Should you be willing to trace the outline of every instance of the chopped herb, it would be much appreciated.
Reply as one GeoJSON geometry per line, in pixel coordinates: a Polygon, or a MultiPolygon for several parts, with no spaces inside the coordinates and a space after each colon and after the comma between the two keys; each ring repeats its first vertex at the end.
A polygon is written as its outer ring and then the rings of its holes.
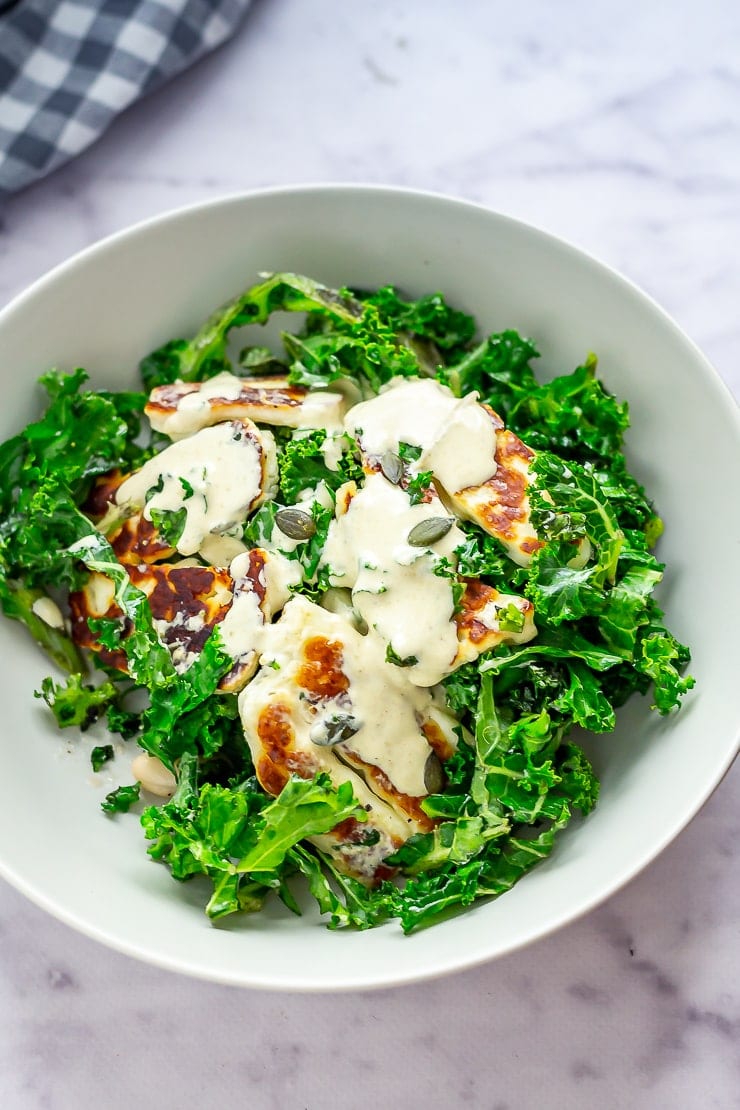
{"type": "Polygon", "coordinates": [[[114,750],[112,744],[95,746],[92,750],[90,755],[92,768],[94,772],[99,771],[103,765],[114,757],[114,750]]]}

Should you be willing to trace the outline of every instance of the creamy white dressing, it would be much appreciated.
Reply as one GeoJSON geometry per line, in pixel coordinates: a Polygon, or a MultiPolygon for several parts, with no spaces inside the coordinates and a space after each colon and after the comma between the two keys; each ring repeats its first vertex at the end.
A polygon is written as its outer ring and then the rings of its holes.
{"type": "Polygon", "coordinates": [[[235,580],[233,602],[218,627],[224,649],[237,662],[241,661],[259,648],[264,627],[264,615],[259,604],[259,598],[250,579],[235,580]]]}
{"type": "Polygon", "coordinates": [[[343,455],[345,446],[347,441],[344,433],[336,435],[327,435],[321,447],[322,453],[326,467],[332,471],[337,471],[343,455]]]}
{"type": "Polygon", "coordinates": [[[341,617],[356,629],[358,628],[358,619],[354,609],[351,591],[345,588],[329,587],[322,596],[319,603],[324,609],[341,617]]]}
{"type": "Polygon", "coordinates": [[[32,612],[41,620],[51,628],[59,630],[64,630],[65,626],[63,614],[56,603],[49,597],[44,596],[36,599],[32,605],[32,612]]]}
{"type": "Polygon", "coordinates": [[[264,606],[266,613],[270,616],[282,609],[291,597],[293,588],[297,587],[302,582],[303,576],[302,568],[299,562],[288,558],[279,552],[269,552],[265,552],[265,563],[263,569],[265,592],[264,606]]]}
{"type": "MultiPolygon", "coordinates": [[[[175,409],[163,415],[158,412],[152,414],[151,423],[156,430],[163,431],[174,440],[190,436],[205,427],[210,422],[210,401],[218,397],[228,401],[236,401],[239,397],[242,386],[241,380],[227,371],[199,384],[197,388],[185,393],[179,400],[175,409]]],[[[184,384],[176,381],[175,386],[184,384]]]]}
{"type": "MultiPolygon", "coordinates": [[[[334,509],[334,501],[330,493],[323,481],[318,483],[316,487],[305,489],[300,493],[295,507],[311,515],[312,505],[317,504],[326,509],[330,510],[334,509]]],[[[260,537],[260,545],[269,551],[290,555],[302,544],[307,541],[293,538],[287,535],[280,529],[279,524],[275,521],[270,537],[260,537]]],[[[292,561],[299,566],[296,560],[292,561]]]]}
{"type": "Polygon", "coordinates": [[[176,548],[183,555],[194,555],[208,535],[223,533],[242,521],[263,500],[264,455],[275,454],[274,441],[269,433],[246,428],[239,422],[227,422],[204,429],[187,439],[176,442],[145,463],[143,467],[123,482],[116,492],[116,503],[142,510],[146,520],[151,520],[152,509],[175,512],[183,508],[187,511],[185,525],[176,548]],[[161,483],[162,487],[146,501],[146,494],[161,483]]]}
{"type": "Polygon", "coordinates": [[[291,427],[313,429],[317,428],[329,431],[342,431],[345,401],[340,394],[329,391],[311,391],[305,396],[299,406],[292,407],[290,418],[284,422],[291,427]]]}
{"type": "Polygon", "coordinates": [[[267,630],[266,622],[285,605],[291,596],[290,587],[299,584],[301,577],[300,565],[278,553],[264,552],[264,566],[260,572],[260,585],[265,588],[261,602],[254,581],[250,574],[250,553],[246,552],[237,556],[230,565],[229,572],[234,584],[232,603],[219,626],[223,646],[236,662],[241,662],[254,653],[258,653],[262,650],[267,630]]]}
{"type": "Polygon", "coordinates": [[[231,536],[210,534],[204,538],[198,552],[209,565],[217,567],[228,567],[235,558],[249,549],[241,540],[231,536]]]}
{"type": "Polygon", "coordinates": [[[433,704],[432,692],[414,685],[403,670],[386,663],[384,645],[375,637],[360,635],[342,618],[297,595],[287,604],[279,621],[268,629],[264,640],[261,673],[239,698],[244,722],[244,706],[251,706],[255,696],[261,704],[280,703],[291,705],[294,730],[309,739],[313,729],[315,735],[339,712],[352,718],[358,727],[356,733],[331,749],[341,756],[343,750],[355,753],[359,759],[381,769],[398,791],[413,796],[425,795],[424,769],[431,750],[420,726],[433,704]],[[296,679],[301,663],[299,646],[314,635],[338,642],[342,648],[341,668],[349,682],[348,690],[334,699],[313,706],[299,695],[296,679]]]}
{"type": "Polygon", "coordinates": [[[457,650],[457,630],[453,618],[454,601],[451,578],[433,574],[443,556],[455,567],[454,551],[466,538],[454,523],[447,534],[427,548],[412,546],[407,542],[410,531],[423,521],[448,516],[438,498],[412,506],[407,492],[387,481],[380,473],[371,473],[351,501],[347,513],[331,523],[322,558],[322,563],[329,568],[332,585],[351,588],[354,607],[367,624],[371,635],[378,635],[400,660],[417,660],[404,665],[407,678],[419,686],[433,686],[452,670],[457,650]]]}
{"type": "Polygon", "coordinates": [[[378,396],[354,406],[345,416],[345,428],[358,438],[365,453],[378,458],[388,451],[397,452],[401,442],[422,448],[421,457],[411,465],[416,472],[430,470],[445,489],[452,492],[488,481],[495,473],[496,432],[491,417],[478,403],[476,392],[457,399],[448,388],[431,379],[397,379],[388,383],[378,396]]]}

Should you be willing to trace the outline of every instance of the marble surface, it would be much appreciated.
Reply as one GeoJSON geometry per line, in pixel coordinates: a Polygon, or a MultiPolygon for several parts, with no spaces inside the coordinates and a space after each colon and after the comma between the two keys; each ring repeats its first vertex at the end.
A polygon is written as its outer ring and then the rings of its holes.
{"type": "MultiPolygon", "coordinates": [[[[553,5],[541,0],[514,6],[489,1],[343,4],[335,0],[256,0],[241,32],[228,46],[131,111],[87,155],[5,205],[0,233],[0,303],[77,249],[130,223],[175,206],[254,186],[309,181],[377,181],[425,187],[471,198],[559,233],[622,270],[656,297],[704,349],[730,387],[740,391],[740,266],[738,252],[740,217],[740,8],[731,0],[553,5]]],[[[248,1105],[255,1110],[377,1106],[519,1109],[740,1107],[740,783],[736,766],[689,828],[649,869],[601,908],[551,938],[475,971],[404,989],[334,998],[260,994],[196,982],[138,964],[72,932],[3,884],[0,893],[0,1104],[5,1108],[54,1108],[248,1105]]]]}

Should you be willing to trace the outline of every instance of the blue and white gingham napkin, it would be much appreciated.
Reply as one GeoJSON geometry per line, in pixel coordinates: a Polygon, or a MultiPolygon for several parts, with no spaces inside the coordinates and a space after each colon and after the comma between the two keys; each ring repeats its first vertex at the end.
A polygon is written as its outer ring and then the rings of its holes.
{"type": "Polygon", "coordinates": [[[228,38],[235,30],[250,0],[16,0],[0,0],[0,196],[15,192],[74,157],[100,136],[117,114],[228,38]]]}

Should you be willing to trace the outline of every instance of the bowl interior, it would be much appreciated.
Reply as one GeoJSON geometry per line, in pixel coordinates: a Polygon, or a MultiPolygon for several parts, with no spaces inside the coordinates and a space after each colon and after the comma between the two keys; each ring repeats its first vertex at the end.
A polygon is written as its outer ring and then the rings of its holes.
{"type": "Polygon", "coordinates": [[[87,753],[97,738],[59,734],[31,693],[49,669],[19,625],[0,621],[0,694],[4,708],[0,755],[0,873],[65,921],[122,950],[168,967],[226,982],[289,989],[334,989],[387,985],[460,968],[522,945],[580,914],[633,875],[679,831],[718,781],[735,753],[737,716],[731,692],[737,680],[740,600],[731,572],[740,537],[738,514],[726,511],[728,475],[740,473],[737,416],[729,396],[703,358],[668,318],[634,287],[582,253],[534,229],[468,204],[410,192],[349,187],[321,187],[246,195],[191,209],[135,228],[95,247],[49,275],[0,315],[0,379],[5,398],[0,419],[3,439],[35,416],[38,399],[34,381],[48,367],[86,366],[95,386],[130,387],[140,356],[176,334],[188,335],[214,307],[252,282],[260,270],[295,270],[336,285],[372,286],[392,282],[413,295],[440,289],[459,306],[475,314],[485,332],[512,326],[537,340],[544,376],[574,368],[590,350],[599,354],[601,374],[612,391],[630,402],[629,458],[667,523],[658,553],[670,567],[660,595],[673,631],[692,646],[697,687],[679,715],[661,721],[641,698],[622,710],[617,733],[587,743],[602,778],[601,804],[587,822],[567,830],[555,854],[503,898],[408,939],[393,925],[364,934],[329,933],[312,914],[298,920],[277,909],[219,928],[207,924],[197,884],[174,884],[166,870],[148,860],[138,822],[130,817],[104,818],[97,803],[114,782],[129,781],[130,750],[121,752],[111,773],[91,776],[87,753]]]}

